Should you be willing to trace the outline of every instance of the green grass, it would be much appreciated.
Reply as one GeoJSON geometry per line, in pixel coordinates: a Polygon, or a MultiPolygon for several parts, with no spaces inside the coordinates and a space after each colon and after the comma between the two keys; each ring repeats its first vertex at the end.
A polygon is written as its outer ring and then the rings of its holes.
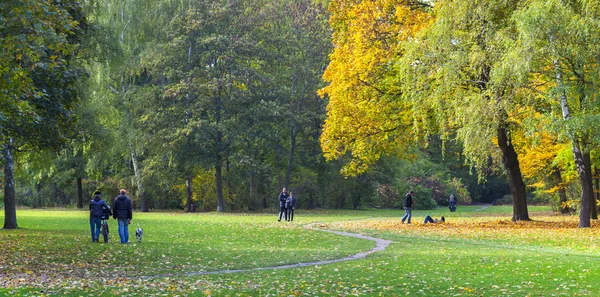
{"type": "Polygon", "coordinates": [[[599,296],[595,288],[600,279],[600,271],[596,267],[600,257],[600,225],[594,221],[591,229],[577,229],[577,217],[552,215],[548,207],[528,207],[534,222],[510,222],[512,207],[496,206],[483,209],[479,206],[460,206],[454,214],[443,208],[431,211],[414,211],[412,225],[399,224],[403,212],[398,210],[316,211],[311,213],[299,209],[295,223],[277,222],[274,214],[225,214],[135,213],[130,232],[133,240],[133,227],[142,226],[145,232],[144,242],[120,245],[115,221],[111,219],[111,243],[95,245],[90,239],[87,213],[82,211],[38,210],[18,210],[18,222],[21,229],[0,231],[0,295],[39,296],[43,295],[70,296],[253,296],[340,296],[344,295],[385,296],[599,296]],[[338,258],[372,249],[374,242],[346,237],[302,228],[318,221],[317,228],[336,229],[368,234],[394,241],[385,251],[375,253],[364,259],[308,267],[188,276],[184,273],[279,266],[286,264],[338,258]],[[435,217],[445,215],[449,223],[441,225],[422,225],[422,219],[427,213],[435,217]],[[170,275],[166,277],[145,278],[145,276],[170,275]]]}

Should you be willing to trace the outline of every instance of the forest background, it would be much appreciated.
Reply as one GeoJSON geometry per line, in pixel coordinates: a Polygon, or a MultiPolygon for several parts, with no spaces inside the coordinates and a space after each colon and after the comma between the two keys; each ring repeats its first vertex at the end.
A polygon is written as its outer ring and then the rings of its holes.
{"type": "Polygon", "coordinates": [[[559,212],[580,214],[580,227],[587,227],[596,214],[600,170],[598,164],[598,97],[600,5],[593,1],[484,1],[468,4],[461,1],[340,0],[224,1],[146,0],[16,1],[0,2],[0,99],[5,228],[17,228],[16,207],[86,207],[92,192],[101,191],[109,202],[120,188],[127,188],[137,210],[178,209],[189,211],[256,211],[277,208],[279,190],[285,186],[297,194],[299,208],[401,207],[404,194],[413,188],[418,210],[447,204],[448,195],[455,193],[459,203],[501,203],[514,205],[513,220],[528,220],[527,204],[551,204],[559,212]]]}

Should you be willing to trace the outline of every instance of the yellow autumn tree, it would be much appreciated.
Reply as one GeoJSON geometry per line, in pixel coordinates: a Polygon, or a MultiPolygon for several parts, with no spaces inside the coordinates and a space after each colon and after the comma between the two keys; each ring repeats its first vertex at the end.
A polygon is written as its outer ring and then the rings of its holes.
{"type": "Polygon", "coordinates": [[[528,186],[533,187],[545,192],[558,195],[561,213],[566,213],[569,211],[567,207],[567,196],[565,188],[576,176],[575,170],[568,170],[572,162],[566,162],[562,156],[570,152],[570,147],[568,143],[562,142],[554,135],[553,135],[541,129],[528,136],[522,131],[516,131],[513,140],[514,144],[519,155],[521,170],[522,174],[528,181],[528,186]]]}
{"type": "Polygon", "coordinates": [[[427,5],[416,1],[400,0],[333,0],[329,8],[331,13],[330,24],[333,29],[332,41],[334,45],[331,61],[324,74],[324,79],[330,84],[319,91],[320,95],[328,98],[327,114],[321,138],[321,145],[327,160],[336,159],[349,155],[350,159],[342,171],[349,176],[363,172],[384,154],[402,154],[408,145],[413,140],[410,107],[407,103],[399,99],[399,89],[392,84],[386,82],[386,77],[392,75],[394,60],[402,56],[404,42],[429,23],[431,19],[427,5]]]}

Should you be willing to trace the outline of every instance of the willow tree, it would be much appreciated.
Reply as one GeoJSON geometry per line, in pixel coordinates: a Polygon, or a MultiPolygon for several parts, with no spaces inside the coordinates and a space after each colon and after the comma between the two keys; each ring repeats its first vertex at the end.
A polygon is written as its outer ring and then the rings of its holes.
{"type": "Polygon", "coordinates": [[[592,173],[590,153],[599,140],[597,129],[599,123],[600,105],[598,90],[600,83],[600,37],[597,33],[600,29],[600,5],[597,1],[577,0],[559,0],[539,1],[535,0],[530,2],[514,16],[519,39],[514,44],[514,49],[509,55],[514,66],[517,81],[523,81],[523,86],[554,100],[555,108],[550,115],[560,114],[560,126],[559,135],[570,141],[575,165],[579,175],[582,193],[581,198],[579,227],[590,227],[590,214],[595,206],[595,201],[592,182],[592,173]],[[542,80],[545,84],[537,88],[530,81],[542,80]]]}
{"type": "Polygon", "coordinates": [[[366,171],[368,167],[385,154],[403,154],[413,141],[410,108],[406,102],[398,100],[399,90],[397,86],[391,85],[386,82],[392,68],[393,61],[404,54],[403,42],[411,37],[429,22],[428,5],[417,1],[401,0],[352,1],[344,0],[335,0],[330,3],[330,24],[333,29],[332,41],[335,46],[323,78],[330,84],[321,90],[319,94],[328,98],[327,114],[321,138],[321,146],[327,160],[338,159],[350,154],[350,160],[342,171],[348,175],[356,175],[366,171]]]}
{"type": "Polygon", "coordinates": [[[119,139],[121,145],[114,150],[119,157],[122,169],[126,175],[131,175],[128,164],[133,168],[133,183],[137,189],[140,210],[146,212],[149,208],[144,181],[148,172],[143,163],[147,159],[148,143],[151,135],[145,134],[145,125],[143,121],[149,100],[155,90],[140,62],[143,52],[166,38],[164,29],[178,10],[184,9],[187,4],[179,1],[145,0],[128,1],[112,0],[99,0],[86,3],[92,19],[98,30],[94,37],[98,43],[97,47],[92,49],[97,56],[98,63],[91,66],[94,88],[89,91],[96,104],[101,104],[105,107],[99,118],[100,122],[112,132],[114,138],[119,139]]]}
{"type": "Polygon", "coordinates": [[[504,76],[500,59],[507,50],[505,41],[511,39],[512,15],[521,1],[471,1],[449,0],[436,2],[433,13],[435,20],[432,25],[422,30],[407,46],[407,53],[398,63],[397,83],[401,85],[404,97],[410,104],[417,125],[445,136],[450,135],[450,131],[456,131],[457,139],[463,143],[465,159],[482,174],[489,166],[490,160],[500,159],[508,176],[513,200],[513,213],[512,220],[529,220],[526,198],[526,189],[520,169],[518,155],[513,144],[512,133],[518,126],[512,119],[520,104],[520,94],[515,91],[514,83],[504,76]]]}

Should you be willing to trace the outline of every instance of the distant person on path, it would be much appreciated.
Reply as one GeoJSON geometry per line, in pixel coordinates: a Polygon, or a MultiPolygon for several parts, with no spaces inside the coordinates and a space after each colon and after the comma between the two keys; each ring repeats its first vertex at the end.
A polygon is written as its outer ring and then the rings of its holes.
{"type": "Polygon", "coordinates": [[[93,198],[90,203],[89,207],[90,213],[90,226],[91,230],[92,242],[99,242],[98,240],[100,232],[101,226],[101,220],[104,212],[106,211],[111,214],[110,208],[106,202],[101,199],[101,193],[98,191],[96,191],[93,198]]]}
{"type": "Polygon", "coordinates": [[[454,212],[456,209],[456,199],[453,193],[452,193],[449,198],[449,208],[451,212],[454,212]]]}
{"type": "Polygon", "coordinates": [[[286,219],[286,203],[289,196],[289,195],[286,188],[284,187],[282,190],[282,191],[279,196],[280,208],[279,218],[278,221],[281,221],[283,215],[284,219],[286,219]]]}
{"type": "Polygon", "coordinates": [[[118,227],[121,243],[128,243],[129,234],[128,233],[128,226],[131,222],[132,218],[132,203],[130,199],[125,195],[127,190],[121,188],[119,197],[117,196],[113,204],[113,218],[118,219],[118,227]]]}
{"type": "Polygon", "coordinates": [[[431,223],[444,223],[445,221],[445,220],[444,216],[440,216],[442,217],[438,220],[439,219],[434,219],[430,216],[428,215],[425,217],[424,224],[431,223]]]}
{"type": "Polygon", "coordinates": [[[287,221],[293,221],[295,207],[296,203],[296,199],[294,193],[292,192],[290,192],[290,196],[287,201],[287,221]]]}
{"type": "Polygon", "coordinates": [[[404,199],[404,204],[405,214],[402,219],[402,223],[404,223],[406,219],[407,221],[408,222],[406,223],[411,224],[412,210],[412,206],[414,202],[412,198],[412,196],[414,193],[411,189],[406,195],[404,199]]]}

